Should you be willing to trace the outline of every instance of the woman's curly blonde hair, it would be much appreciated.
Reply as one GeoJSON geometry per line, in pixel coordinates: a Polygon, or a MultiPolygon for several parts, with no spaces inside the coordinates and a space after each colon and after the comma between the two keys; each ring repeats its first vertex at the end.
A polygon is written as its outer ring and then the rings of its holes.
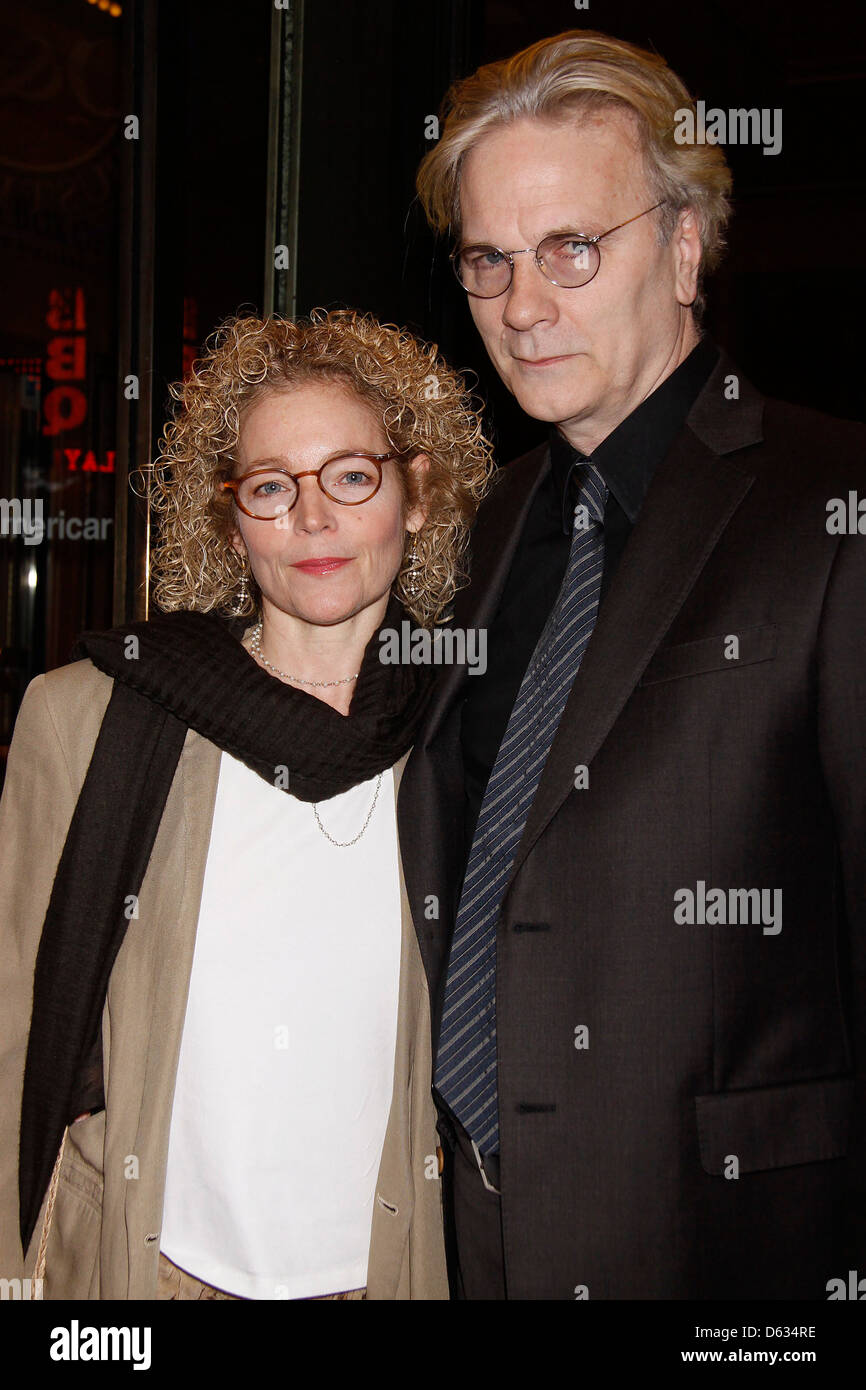
{"type": "Polygon", "coordinates": [[[393,589],[415,622],[427,628],[442,618],[465,577],[462,566],[471,524],[493,473],[492,448],[482,429],[481,415],[461,376],[443,362],[435,345],[424,344],[407,331],[350,310],[313,310],[307,319],[231,317],[208,340],[188,379],[169,388],[179,407],[164,429],[158,459],[141,473],[158,527],[152,554],[153,600],[162,611],[219,609],[240,617],[258,613],[259,594],[245,558],[230,545],[236,526],[233,497],[219,485],[231,478],[244,411],[271,391],[290,390],[311,380],[332,380],[348,387],[380,416],[391,449],[401,455],[426,454],[430,466],[424,473],[410,468],[406,456],[397,461],[406,511],[421,504],[427,519],[415,537],[415,564],[410,564],[406,551],[393,589]]]}

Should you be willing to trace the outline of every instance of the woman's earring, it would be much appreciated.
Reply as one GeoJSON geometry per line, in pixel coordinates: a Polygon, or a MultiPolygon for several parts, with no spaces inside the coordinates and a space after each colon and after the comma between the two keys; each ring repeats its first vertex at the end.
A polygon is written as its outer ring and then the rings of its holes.
{"type": "Polygon", "coordinates": [[[235,595],[234,603],[228,611],[230,615],[234,617],[243,616],[249,604],[250,596],[246,574],[243,574],[235,595]]]}
{"type": "Polygon", "coordinates": [[[412,599],[417,598],[423,591],[422,577],[423,573],[423,565],[418,549],[418,542],[417,533],[414,532],[411,549],[408,559],[408,566],[403,577],[403,587],[406,594],[412,599]]]}

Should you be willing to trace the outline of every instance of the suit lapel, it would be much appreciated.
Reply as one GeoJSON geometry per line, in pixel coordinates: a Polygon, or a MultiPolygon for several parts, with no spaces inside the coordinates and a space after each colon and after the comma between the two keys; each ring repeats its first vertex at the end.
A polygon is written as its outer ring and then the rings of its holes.
{"type": "MultiPolygon", "coordinates": [[[[447,757],[434,745],[445,720],[453,715],[467,674],[466,668],[456,665],[444,668],[431,699],[431,704],[400,783],[398,806],[398,825],[404,877],[422,958],[430,985],[435,1033],[437,1000],[435,991],[449,940],[457,889],[462,874],[464,849],[462,763],[450,739],[459,739],[459,725],[448,731],[447,757]],[[425,906],[432,899],[439,905],[429,921],[425,906]]],[[[496,612],[529,507],[550,466],[549,447],[545,444],[504,469],[485,504],[472,538],[471,585],[457,594],[454,609],[454,628],[488,627],[496,612]]]]}
{"type": "MultiPolygon", "coordinates": [[[[501,596],[531,504],[550,467],[550,450],[546,442],[501,470],[495,488],[483,506],[472,539],[470,585],[458,592],[455,602],[454,628],[489,628],[498,608],[501,596]]],[[[687,427],[713,454],[724,455],[762,440],[763,399],[724,350],[720,350],[719,360],[688,415],[687,427]],[[730,400],[729,383],[734,382],[739,395],[730,400]]],[[[417,747],[428,746],[442,724],[468,675],[462,666],[448,667],[436,688],[417,747]]],[[[679,497],[678,505],[691,506],[688,498],[679,497]]]]}
{"type": "MultiPolygon", "coordinates": [[[[486,503],[472,538],[471,584],[457,593],[454,608],[454,629],[488,629],[496,612],[526,518],[535,496],[550,468],[550,451],[545,443],[513,463],[498,476],[497,483],[486,503]]],[[[419,746],[429,746],[467,677],[467,668],[456,664],[447,668],[432,698],[419,746]]]]}
{"type": "Polygon", "coordinates": [[[736,370],[723,353],[671,450],[656,472],[604,603],[561,720],[515,858],[511,879],[573,787],[576,766],[588,766],[607,736],[656,649],[667,632],[728,523],[755,479],[742,465],[719,456],[760,440],[762,401],[754,389],[740,379],[740,399],[733,411],[723,392],[724,380],[736,370]]]}
{"type": "MultiPolygon", "coordinates": [[[[760,441],[763,400],[723,351],[719,361],[691,411],[687,423],[654,478],[608,594],[558,730],[517,853],[514,872],[573,787],[575,765],[592,761],[685,599],[728,522],[752,484],[751,474],[723,456],[760,441]],[[737,400],[725,388],[736,378],[737,400]]],[[[402,786],[401,844],[410,899],[417,911],[424,894],[438,893],[446,903],[459,882],[462,841],[451,828],[463,789],[440,775],[433,742],[458,700],[466,674],[462,667],[445,668],[406,771],[402,786]],[[422,806],[423,835],[418,833],[417,817],[422,806]]],[[[530,506],[551,465],[546,443],[507,467],[484,506],[472,538],[471,585],[455,601],[455,626],[490,628],[530,506]]],[[[442,929],[451,919],[446,915],[437,932],[432,924],[416,922],[423,957],[431,980],[437,978],[436,955],[445,949],[442,929]]]]}

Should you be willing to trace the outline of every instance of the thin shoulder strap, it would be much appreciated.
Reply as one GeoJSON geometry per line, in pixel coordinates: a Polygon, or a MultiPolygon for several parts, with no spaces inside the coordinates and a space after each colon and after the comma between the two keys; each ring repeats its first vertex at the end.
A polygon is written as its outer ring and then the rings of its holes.
{"type": "Polygon", "coordinates": [[[22,1099],[19,1163],[20,1228],[23,1251],[27,1251],[66,1125],[70,1122],[81,1068],[98,1035],[111,970],[126,933],[128,898],[139,893],[188,729],[185,723],[135,690],[116,680],[70,825],[52,889],[35,966],[33,1004],[22,1099]]]}

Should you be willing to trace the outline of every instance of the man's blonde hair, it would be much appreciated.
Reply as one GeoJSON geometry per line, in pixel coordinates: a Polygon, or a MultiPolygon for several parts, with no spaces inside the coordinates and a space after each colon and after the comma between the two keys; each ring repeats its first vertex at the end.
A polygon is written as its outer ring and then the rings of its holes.
{"type": "MultiPolygon", "coordinates": [[[[417,177],[417,190],[429,222],[438,231],[460,234],[460,176],[465,155],[491,130],[522,118],[537,118],[559,122],[571,116],[593,116],[609,108],[632,112],[652,198],[665,202],[658,215],[659,238],[666,245],[684,208],[693,208],[699,223],[702,249],[701,276],[717,264],[724,246],[723,230],[730,215],[731,176],[721,147],[711,144],[675,143],[676,112],[696,107],[683,83],[660,56],[596,31],[572,30],[529,46],[511,58],[480,67],[476,73],[451,85],[440,111],[443,124],[440,140],[421,162],[417,177]]],[[[697,310],[704,302],[699,288],[697,310]]]]}

